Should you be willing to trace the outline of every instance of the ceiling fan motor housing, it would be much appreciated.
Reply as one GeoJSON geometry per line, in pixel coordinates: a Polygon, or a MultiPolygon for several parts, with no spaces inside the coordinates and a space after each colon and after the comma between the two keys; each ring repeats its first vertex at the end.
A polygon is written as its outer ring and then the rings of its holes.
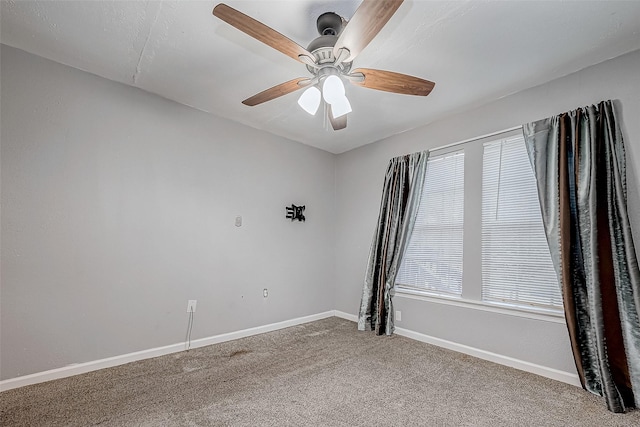
{"type": "MultiPolygon", "coordinates": [[[[331,66],[336,69],[341,73],[348,73],[351,67],[351,62],[343,62],[337,65],[334,65],[336,59],[333,54],[333,48],[337,41],[341,31],[344,27],[345,20],[334,12],[326,12],[317,17],[317,29],[320,36],[315,39],[308,45],[307,50],[315,56],[316,64],[321,67],[326,64],[327,67],[331,66]]],[[[319,69],[307,65],[307,69],[314,75],[318,74],[319,69]]]]}
{"type": "Polygon", "coordinates": [[[317,30],[320,35],[331,35],[338,36],[342,30],[343,26],[343,18],[338,15],[334,12],[326,12],[317,17],[317,30]]]}

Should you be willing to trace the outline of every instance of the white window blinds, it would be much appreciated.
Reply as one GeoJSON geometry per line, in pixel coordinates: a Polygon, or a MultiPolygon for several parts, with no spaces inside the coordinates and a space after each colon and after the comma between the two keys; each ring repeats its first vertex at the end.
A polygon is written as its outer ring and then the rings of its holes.
{"type": "Polygon", "coordinates": [[[541,216],[535,178],[532,171],[522,135],[484,144],[482,191],[482,300],[521,306],[530,306],[556,310],[562,306],[561,294],[547,244],[541,216]]]}
{"type": "Polygon", "coordinates": [[[408,248],[403,259],[396,281],[402,287],[460,296],[462,288],[463,222],[464,206],[464,151],[434,156],[430,156],[428,160],[424,186],[414,230],[410,238],[408,248]]]}

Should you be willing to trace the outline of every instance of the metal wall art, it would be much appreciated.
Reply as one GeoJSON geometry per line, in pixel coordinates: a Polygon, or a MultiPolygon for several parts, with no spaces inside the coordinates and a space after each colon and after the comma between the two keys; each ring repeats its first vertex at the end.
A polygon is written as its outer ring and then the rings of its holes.
{"type": "Polygon", "coordinates": [[[291,220],[292,222],[296,219],[299,221],[305,221],[305,217],[303,213],[305,209],[305,206],[297,206],[293,204],[292,203],[291,207],[286,207],[286,218],[291,220]]]}

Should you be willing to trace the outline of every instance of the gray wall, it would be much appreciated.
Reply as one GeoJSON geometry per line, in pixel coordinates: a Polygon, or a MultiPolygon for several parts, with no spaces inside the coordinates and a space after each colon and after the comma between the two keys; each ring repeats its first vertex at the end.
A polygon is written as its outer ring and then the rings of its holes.
{"type": "MultiPolygon", "coordinates": [[[[186,300],[198,299],[193,338],[201,338],[335,309],[352,314],[357,314],[364,272],[377,215],[384,172],[390,157],[484,135],[605,99],[619,99],[627,136],[631,220],[635,230],[640,230],[640,199],[637,194],[640,128],[640,52],[635,52],[566,77],[372,145],[336,156],[211,116],[151,95],[2,45],[1,56],[1,202],[0,379],[4,379],[180,342],[186,334],[186,300]],[[304,225],[284,220],[284,205],[306,203],[308,220],[304,225]],[[244,216],[243,228],[234,227],[235,215],[244,216]],[[262,288],[269,287],[270,297],[263,299],[262,288]]],[[[396,296],[395,305],[403,314],[399,327],[569,372],[574,371],[565,325],[396,296]]]]}
{"type": "MultiPolygon", "coordinates": [[[[640,231],[640,209],[637,172],[640,168],[640,120],[640,50],[534,88],[509,96],[476,109],[462,113],[415,130],[343,154],[337,157],[336,178],[337,197],[336,226],[336,309],[353,314],[357,314],[369,249],[377,217],[384,174],[388,162],[391,157],[457,142],[495,132],[607,99],[616,99],[621,107],[627,141],[630,215],[635,231],[640,231]]],[[[428,335],[568,372],[575,372],[565,324],[556,323],[407,298],[398,294],[394,300],[395,309],[402,311],[402,320],[397,326],[428,335]]],[[[465,262],[469,257],[477,259],[480,255],[465,253],[465,262]]],[[[437,86],[435,90],[447,90],[437,86]]],[[[479,192],[481,183],[476,184],[479,192]]]]}
{"type": "Polygon", "coordinates": [[[333,310],[333,273],[334,155],[239,125],[131,88],[2,45],[1,56],[1,109],[2,131],[1,162],[2,196],[0,376],[4,379],[180,342],[185,340],[187,299],[198,299],[192,338],[200,338],[333,310]],[[284,218],[286,204],[306,204],[307,223],[292,223],[284,218]],[[234,226],[235,215],[243,215],[244,225],[239,229],[234,226]],[[269,289],[269,298],[261,296],[264,287],[269,289]]]}

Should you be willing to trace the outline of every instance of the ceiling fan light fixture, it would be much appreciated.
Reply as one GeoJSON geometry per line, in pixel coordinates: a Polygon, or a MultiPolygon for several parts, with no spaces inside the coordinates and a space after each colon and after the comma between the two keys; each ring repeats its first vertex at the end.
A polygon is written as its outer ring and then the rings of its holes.
{"type": "Polygon", "coordinates": [[[343,96],[339,98],[334,100],[334,102],[330,104],[331,106],[331,112],[334,118],[338,118],[351,112],[352,110],[350,103],[346,96],[343,96]]]}
{"type": "Polygon", "coordinates": [[[342,102],[340,98],[345,98],[345,88],[343,82],[337,75],[333,74],[327,77],[324,82],[322,88],[322,96],[325,101],[333,106],[334,102],[342,102]]]}
{"type": "Polygon", "coordinates": [[[312,115],[315,115],[319,107],[321,100],[321,94],[319,88],[312,86],[305,90],[298,100],[298,104],[308,113],[312,115]]]}

